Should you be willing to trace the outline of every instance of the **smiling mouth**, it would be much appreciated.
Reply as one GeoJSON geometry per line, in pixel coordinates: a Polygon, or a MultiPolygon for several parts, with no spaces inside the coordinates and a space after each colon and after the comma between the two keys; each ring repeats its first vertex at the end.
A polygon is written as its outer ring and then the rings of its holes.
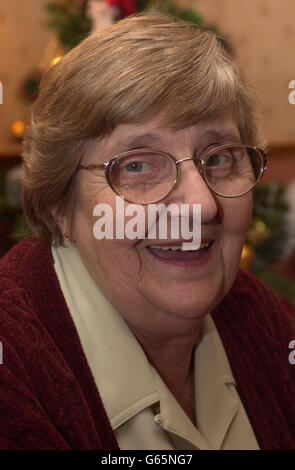
{"type": "Polygon", "coordinates": [[[146,248],[150,254],[162,261],[174,264],[180,265],[199,264],[205,262],[209,257],[211,253],[214,242],[212,241],[210,242],[201,244],[199,248],[195,249],[192,246],[192,249],[183,249],[183,246],[178,244],[176,245],[151,245],[146,248]]]}

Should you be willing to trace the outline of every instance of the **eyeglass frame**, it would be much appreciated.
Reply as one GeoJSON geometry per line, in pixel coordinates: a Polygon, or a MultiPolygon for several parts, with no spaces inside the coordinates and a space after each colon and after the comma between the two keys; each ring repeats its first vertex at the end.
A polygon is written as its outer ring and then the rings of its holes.
{"type": "MultiPolygon", "coordinates": [[[[135,203],[125,198],[124,195],[118,193],[112,185],[110,178],[110,173],[112,165],[115,161],[127,155],[132,155],[141,152],[146,152],[168,156],[173,162],[176,168],[176,175],[171,189],[167,194],[157,201],[152,202],[157,203],[169,196],[175,187],[179,180],[179,164],[185,161],[191,160],[195,162],[195,165],[206,184],[211,191],[218,196],[226,198],[235,198],[240,197],[250,192],[258,184],[267,168],[267,154],[263,149],[246,144],[236,143],[230,143],[228,144],[224,144],[213,148],[206,154],[205,158],[187,157],[177,160],[175,160],[173,156],[165,152],[146,148],[133,149],[119,154],[112,158],[108,161],[100,164],[92,163],[85,163],[81,164],[77,167],[77,171],[81,169],[89,170],[96,169],[100,169],[104,170],[106,179],[111,189],[120,197],[124,197],[124,200],[131,203],[135,203]],[[234,147],[249,148],[258,152],[262,158],[262,162],[263,164],[261,168],[259,177],[253,186],[245,192],[236,196],[225,196],[220,194],[210,187],[206,178],[204,170],[206,162],[213,153],[217,150],[221,150],[230,147],[234,147]]],[[[136,204],[147,205],[153,203],[138,203],[136,204]]]]}

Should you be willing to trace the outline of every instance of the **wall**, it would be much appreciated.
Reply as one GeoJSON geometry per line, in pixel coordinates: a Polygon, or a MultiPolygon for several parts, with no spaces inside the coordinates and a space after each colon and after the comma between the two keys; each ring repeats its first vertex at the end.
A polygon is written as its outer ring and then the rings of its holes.
{"type": "Polygon", "coordinates": [[[25,118],[25,108],[17,96],[17,92],[21,82],[41,60],[51,33],[47,30],[46,25],[47,17],[43,7],[49,0],[0,0],[0,80],[3,84],[3,104],[0,105],[0,153],[15,153],[19,148],[10,137],[10,128],[12,120],[25,118]]]}
{"type": "Polygon", "coordinates": [[[182,3],[196,7],[208,22],[215,23],[221,32],[231,39],[238,53],[239,60],[248,81],[252,84],[262,112],[262,128],[271,145],[284,145],[295,146],[295,105],[290,104],[288,98],[290,91],[288,85],[291,80],[295,80],[295,0],[192,0],[182,3]]]}
{"type": "MultiPolygon", "coordinates": [[[[295,0],[177,0],[184,6],[193,6],[202,13],[207,22],[215,23],[221,32],[232,40],[237,50],[239,59],[247,79],[253,86],[262,110],[262,126],[264,135],[269,138],[270,144],[295,146],[295,105],[291,105],[288,100],[289,91],[288,84],[295,76],[295,30],[294,26],[295,10],[295,0]]],[[[47,17],[43,7],[49,0],[0,0],[0,79],[4,86],[4,102],[0,107],[0,153],[15,153],[16,148],[9,136],[10,125],[13,119],[22,118],[24,111],[16,95],[20,82],[41,60],[51,34],[46,27],[47,17]]]]}

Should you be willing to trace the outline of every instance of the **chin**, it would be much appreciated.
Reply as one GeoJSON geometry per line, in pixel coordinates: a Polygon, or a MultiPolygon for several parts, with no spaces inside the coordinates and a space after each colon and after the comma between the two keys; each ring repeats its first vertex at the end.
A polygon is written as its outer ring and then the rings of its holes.
{"type": "Polygon", "coordinates": [[[150,302],[159,309],[171,314],[176,317],[189,319],[198,318],[202,318],[211,312],[223,299],[226,294],[221,287],[219,289],[215,289],[210,286],[200,286],[196,285],[194,288],[186,289],[182,286],[177,289],[167,290],[165,296],[163,296],[163,290],[154,294],[150,299],[150,302]]]}

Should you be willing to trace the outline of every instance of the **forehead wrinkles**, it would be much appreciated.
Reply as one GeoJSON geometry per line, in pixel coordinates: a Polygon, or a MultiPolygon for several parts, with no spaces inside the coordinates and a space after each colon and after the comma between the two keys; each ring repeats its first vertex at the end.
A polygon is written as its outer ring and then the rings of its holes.
{"type": "Polygon", "coordinates": [[[141,148],[152,148],[160,151],[164,147],[173,153],[173,145],[178,142],[185,148],[188,145],[201,146],[212,143],[233,143],[240,142],[240,135],[237,127],[233,120],[227,118],[222,125],[219,120],[208,122],[203,122],[190,127],[175,131],[168,128],[161,127],[161,121],[157,120],[149,121],[145,124],[126,124],[120,125],[109,135],[101,139],[94,139],[89,142],[88,147],[83,157],[84,162],[102,162],[114,157],[126,151],[141,148]]]}

